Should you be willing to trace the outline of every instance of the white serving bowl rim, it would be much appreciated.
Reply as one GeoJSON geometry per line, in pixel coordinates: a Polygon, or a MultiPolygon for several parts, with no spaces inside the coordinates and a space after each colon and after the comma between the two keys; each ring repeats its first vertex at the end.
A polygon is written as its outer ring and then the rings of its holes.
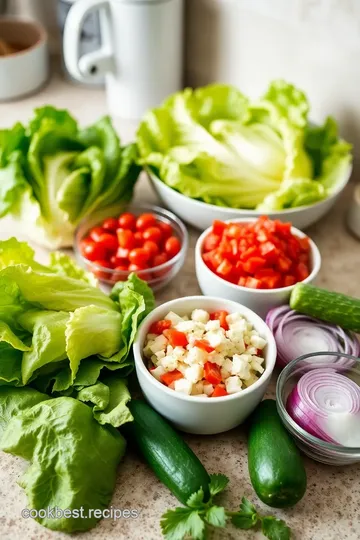
{"type": "MultiPolygon", "coordinates": [[[[321,254],[315,242],[306,234],[292,225],[291,230],[292,234],[301,238],[308,237],[311,249],[313,261],[313,267],[308,277],[302,281],[286,287],[270,289],[253,289],[232,283],[220,277],[209,269],[202,258],[202,249],[205,238],[211,232],[212,226],[203,231],[197,240],[195,248],[196,264],[200,263],[203,270],[211,274],[215,280],[224,285],[225,284],[235,290],[242,290],[262,295],[280,292],[291,292],[297,283],[308,283],[314,280],[321,268],[321,254]]],[[[248,217],[225,220],[225,223],[252,223],[256,222],[258,218],[248,217]]]]}
{"type": "Polygon", "coordinates": [[[213,405],[220,402],[235,400],[250,394],[264,383],[271,375],[275,366],[277,353],[275,340],[271,331],[267,324],[254,311],[239,303],[231,300],[227,300],[220,297],[214,297],[198,295],[175,299],[160,305],[150,312],[142,322],[138,330],[133,346],[135,364],[145,376],[148,381],[156,388],[168,395],[181,401],[197,403],[208,403],[213,405]],[[224,306],[231,305],[246,317],[248,313],[257,320],[255,330],[261,329],[262,333],[266,335],[267,349],[265,360],[266,362],[264,371],[256,382],[249,387],[239,392],[225,396],[217,397],[213,399],[208,399],[204,397],[192,396],[180,393],[168,388],[151,375],[145,364],[141,347],[145,337],[146,337],[145,329],[151,320],[160,309],[163,310],[166,306],[166,311],[176,311],[175,307],[177,303],[185,303],[188,301],[199,301],[199,310],[205,297],[207,302],[212,302],[217,303],[220,301],[224,303],[224,306]]]}

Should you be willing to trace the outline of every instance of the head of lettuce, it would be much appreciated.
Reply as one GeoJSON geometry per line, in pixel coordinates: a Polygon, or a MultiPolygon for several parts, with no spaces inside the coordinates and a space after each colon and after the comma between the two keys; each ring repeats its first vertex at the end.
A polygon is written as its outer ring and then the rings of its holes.
{"type": "Polygon", "coordinates": [[[47,106],[35,110],[34,118],[25,126],[18,122],[12,128],[0,131],[0,218],[6,215],[11,215],[23,224],[29,238],[38,244],[51,248],[72,246],[74,229],[86,215],[116,203],[127,202],[131,199],[134,185],[141,169],[136,165],[137,155],[136,145],[132,144],[122,147],[109,118],[105,117],[87,128],[81,130],[77,123],[67,111],[47,106]]]}
{"type": "Polygon", "coordinates": [[[348,178],[351,167],[351,145],[339,138],[335,121],[331,118],[327,119],[323,126],[314,126],[309,121],[309,105],[305,94],[292,85],[282,81],[274,81],[260,99],[251,100],[234,87],[216,84],[195,90],[187,89],[168,98],[161,107],[152,110],[146,115],[137,132],[137,140],[141,164],[148,167],[168,186],[189,197],[215,205],[247,209],[258,209],[265,212],[313,204],[327,197],[341,186],[348,178]]]}

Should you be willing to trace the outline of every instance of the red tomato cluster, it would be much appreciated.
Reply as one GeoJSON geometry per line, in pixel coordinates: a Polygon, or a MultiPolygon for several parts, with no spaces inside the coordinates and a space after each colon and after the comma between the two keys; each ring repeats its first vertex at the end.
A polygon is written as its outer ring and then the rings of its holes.
{"type": "Polygon", "coordinates": [[[310,245],[308,237],[300,238],[291,233],[291,223],[283,223],[278,220],[271,220],[263,215],[254,223],[226,223],[215,220],[213,224],[212,231],[205,239],[203,249],[203,260],[208,267],[220,277],[232,283],[242,286],[257,289],[272,289],[290,286],[307,278],[310,273],[310,245]]]}
{"type": "MultiPolygon", "coordinates": [[[[122,213],[119,218],[106,218],[102,224],[91,229],[87,237],[83,238],[80,245],[81,252],[84,257],[96,265],[119,272],[137,272],[151,269],[165,263],[179,253],[181,246],[180,240],[175,235],[171,225],[158,220],[153,213],[144,213],[137,217],[133,213],[122,213]]],[[[120,279],[114,272],[112,279],[110,273],[100,271],[94,271],[99,278],[116,281],[120,279]]],[[[157,276],[145,272],[140,275],[144,279],[150,279],[157,276]]]]}

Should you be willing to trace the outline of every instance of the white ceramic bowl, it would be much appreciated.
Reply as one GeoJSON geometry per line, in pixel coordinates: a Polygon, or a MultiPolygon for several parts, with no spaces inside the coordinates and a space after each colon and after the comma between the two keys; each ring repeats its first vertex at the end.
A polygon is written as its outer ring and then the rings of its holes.
{"type": "Polygon", "coordinates": [[[241,424],[251,413],[263,398],[275,365],[276,355],[276,344],[270,329],[257,315],[247,308],[235,302],[213,297],[192,296],[178,299],[168,302],[154,309],[144,320],[139,329],[133,347],[136,371],[140,386],[145,397],[152,407],[179,429],[188,433],[203,434],[215,434],[229,430],[241,424]],[[223,397],[209,398],[189,396],[176,392],[157,381],[149,372],[144,362],[143,351],[146,336],[152,323],[165,317],[169,311],[173,311],[181,316],[188,315],[196,308],[202,308],[208,311],[226,310],[230,313],[237,312],[242,313],[267,342],[264,352],[265,364],[265,370],[257,382],[248,388],[238,393],[223,397]]]}
{"type": "MultiPolygon", "coordinates": [[[[168,186],[149,171],[149,176],[151,184],[165,206],[171,210],[176,214],[184,221],[198,229],[203,230],[211,225],[214,219],[223,221],[233,219],[250,217],[251,218],[258,217],[264,214],[264,212],[253,210],[244,210],[217,206],[205,203],[185,196],[168,186]]],[[[290,221],[296,227],[302,229],[308,227],[319,220],[331,209],[349,181],[353,167],[350,164],[348,169],[344,175],[343,180],[336,192],[326,199],[312,205],[289,209],[276,212],[265,212],[272,219],[279,219],[283,221],[290,221]]]]}
{"type": "MultiPolygon", "coordinates": [[[[211,231],[211,226],[201,234],[197,241],[195,249],[195,259],[196,273],[199,285],[202,292],[205,296],[216,296],[235,301],[240,303],[252,310],[264,319],[269,310],[289,302],[290,295],[295,285],[276,289],[253,289],[233,284],[221,278],[209,269],[202,259],[203,245],[205,238],[211,231]]],[[[311,266],[311,273],[302,283],[307,283],[314,282],[319,272],[321,265],[321,255],[315,243],[309,238],[311,250],[310,262],[311,266]]],[[[256,221],[256,219],[243,218],[239,219],[228,220],[228,222],[241,223],[247,223],[256,221]]],[[[291,230],[293,234],[301,238],[307,236],[295,227],[292,227],[291,230]]]]}

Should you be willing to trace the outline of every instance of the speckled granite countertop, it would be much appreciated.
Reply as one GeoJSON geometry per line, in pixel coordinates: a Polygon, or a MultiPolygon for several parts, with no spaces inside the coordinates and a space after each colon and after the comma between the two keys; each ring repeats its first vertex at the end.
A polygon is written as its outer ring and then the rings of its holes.
{"type": "MultiPolygon", "coordinates": [[[[360,499],[359,466],[339,468],[325,466],[305,459],[308,476],[308,489],[304,498],[294,509],[274,512],[278,516],[284,518],[292,529],[296,540],[358,540],[360,536],[360,520],[359,505],[360,499]]],[[[119,469],[117,483],[112,502],[114,508],[139,510],[138,519],[102,520],[94,530],[78,536],[84,540],[156,540],[161,538],[159,523],[160,516],[166,509],[177,506],[177,501],[157,479],[144,463],[128,453],[119,469]]],[[[360,266],[360,241],[355,240],[347,231],[344,224],[344,217],[353,187],[349,187],[335,209],[325,218],[307,231],[320,248],[323,262],[318,284],[346,293],[360,296],[359,270],[360,266]]],[[[210,473],[221,472],[229,476],[231,482],[223,497],[223,502],[229,508],[235,508],[244,494],[265,510],[265,506],[259,503],[253,491],[248,477],[246,443],[244,434],[240,428],[217,436],[185,436],[187,441],[203,462],[210,473]]],[[[0,539],[5,540],[64,540],[68,535],[48,531],[32,520],[21,518],[21,510],[26,507],[26,496],[16,482],[27,464],[21,459],[2,453],[0,457],[0,539]]],[[[102,92],[85,90],[65,83],[55,76],[50,85],[40,94],[19,103],[0,105],[0,127],[11,125],[14,121],[28,117],[33,107],[48,103],[70,108],[83,123],[91,122],[106,111],[102,92]]],[[[198,233],[191,230],[190,247],[186,263],[178,279],[157,295],[158,303],[178,297],[200,293],[194,271],[193,249],[198,233]]],[[[240,538],[257,540],[264,537],[259,533],[240,531],[228,527],[224,532],[216,531],[210,536],[212,540],[228,540],[240,538]]],[[[137,185],[136,201],[157,201],[144,178],[137,185]]],[[[2,220],[0,224],[0,238],[4,239],[12,235],[23,236],[10,220],[2,220]]],[[[130,123],[120,123],[119,129],[125,141],[132,136],[134,125],[130,123]]],[[[46,253],[38,250],[39,259],[44,259],[46,253]]],[[[274,384],[269,388],[269,396],[273,396],[274,384]]]]}

